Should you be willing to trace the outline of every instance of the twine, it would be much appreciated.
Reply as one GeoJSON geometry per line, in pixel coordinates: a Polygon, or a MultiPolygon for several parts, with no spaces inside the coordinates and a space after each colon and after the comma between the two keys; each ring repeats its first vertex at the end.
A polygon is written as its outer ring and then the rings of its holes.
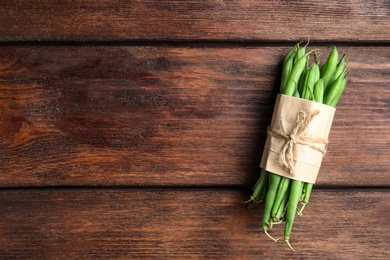
{"type": "Polygon", "coordinates": [[[305,130],[314,117],[320,113],[320,110],[315,110],[313,114],[308,117],[305,112],[301,111],[298,113],[297,118],[296,124],[290,134],[284,132],[278,131],[272,128],[273,127],[268,127],[268,135],[272,137],[281,138],[285,139],[286,141],[279,154],[281,160],[286,169],[288,169],[291,175],[293,176],[295,175],[294,160],[294,148],[296,144],[304,145],[309,147],[325,155],[326,150],[316,145],[317,144],[324,144],[325,146],[329,143],[327,139],[309,137],[302,135],[305,130]]]}

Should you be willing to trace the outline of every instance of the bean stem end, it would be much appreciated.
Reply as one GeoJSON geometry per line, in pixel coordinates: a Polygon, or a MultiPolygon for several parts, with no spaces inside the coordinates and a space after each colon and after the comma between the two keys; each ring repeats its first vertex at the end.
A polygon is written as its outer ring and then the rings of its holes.
{"type": "Polygon", "coordinates": [[[288,247],[294,252],[295,252],[295,251],[291,245],[289,241],[289,237],[288,237],[284,239],[288,247]]]}
{"type": "Polygon", "coordinates": [[[279,241],[278,240],[278,239],[273,238],[267,231],[267,229],[263,229],[265,234],[271,239],[275,242],[279,241]]]}

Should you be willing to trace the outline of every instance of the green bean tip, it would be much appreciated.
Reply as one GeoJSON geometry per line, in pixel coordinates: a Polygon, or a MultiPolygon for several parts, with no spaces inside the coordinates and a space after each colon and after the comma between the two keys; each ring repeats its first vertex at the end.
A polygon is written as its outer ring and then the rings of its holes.
{"type": "Polygon", "coordinates": [[[289,248],[294,252],[295,252],[295,251],[291,245],[289,241],[289,238],[288,237],[284,239],[289,248]]]}
{"type": "Polygon", "coordinates": [[[267,229],[263,229],[265,234],[271,239],[275,242],[279,241],[278,240],[276,237],[276,239],[271,236],[267,231],[267,229]]]}

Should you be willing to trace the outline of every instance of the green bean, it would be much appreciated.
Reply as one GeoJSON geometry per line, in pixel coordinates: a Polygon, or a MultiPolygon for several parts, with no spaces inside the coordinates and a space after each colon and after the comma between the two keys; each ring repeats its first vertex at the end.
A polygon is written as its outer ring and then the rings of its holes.
{"type": "Polygon", "coordinates": [[[309,39],[306,44],[302,47],[300,47],[300,43],[298,43],[294,46],[297,48],[297,53],[295,58],[294,59],[294,64],[301,58],[306,54],[306,48],[308,45],[310,41],[309,39]]]}
{"type": "Polygon", "coordinates": [[[335,97],[333,98],[328,105],[333,106],[331,107],[336,107],[341,96],[345,88],[346,84],[346,79],[345,77],[342,81],[339,91],[335,97]]]}
{"type": "Polygon", "coordinates": [[[313,99],[312,97],[314,86],[316,83],[320,78],[320,71],[319,67],[317,63],[313,63],[310,68],[309,68],[304,80],[302,98],[310,100],[313,99]]]}
{"type": "Polygon", "coordinates": [[[303,201],[303,200],[305,196],[305,189],[306,187],[305,182],[302,182],[302,187],[300,200],[298,201],[303,201]]]}
{"type": "Polygon", "coordinates": [[[257,180],[255,184],[252,188],[252,190],[255,190],[256,186],[257,186],[262,182],[261,178],[262,180],[262,175],[264,170],[261,168],[260,169],[259,178],[257,180]]]}
{"type": "Polygon", "coordinates": [[[324,93],[324,79],[322,78],[318,80],[314,87],[314,91],[313,92],[314,96],[314,100],[319,103],[323,103],[324,93]]]}
{"type": "Polygon", "coordinates": [[[304,191],[305,189],[303,201],[301,202],[302,204],[302,206],[298,213],[300,215],[302,215],[302,213],[305,207],[308,205],[311,193],[313,186],[313,184],[311,183],[304,183],[304,191]]]}
{"type": "Polygon", "coordinates": [[[275,216],[278,210],[282,200],[284,196],[287,191],[290,184],[290,181],[291,179],[283,177],[280,182],[279,185],[275,199],[274,204],[272,208],[271,215],[273,217],[275,216]]]}
{"type": "Polygon", "coordinates": [[[298,89],[296,88],[294,93],[293,96],[299,98],[300,98],[300,95],[298,89]]]}
{"type": "Polygon", "coordinates": [[[295,93],[297,87],[297,83],[299,83],[300,77],[304,70],[307,65],[308,56],[311,52],[307,53],[297,61],[294,65],[286,84],[286,87],[284,88],[284,92],[283,94],[291,96],[295,93]]]}
{"type": "Polygon", "coordinates": [[[276,174],[270,173],[269,176],[269,181],[270,179],[269,186],[269,190],[268,190],[265,202],[264,213],[262,223],[262,227],[265,234],[273,240],[276,241],[276,239],[275,239],[268,234],[267,230],[270,218],[271,218],[271,212],[274,202],[276,194],[281,178],[281,176],[276,174]]]}
{"type": "Polygon", "coordinates": [[[308,72],[308,69],[306,69],[302,72],[298,85],[298,91],[301,97],[303,97],[304,91],[305,80],[308,72]]]}
{"type": "Polygon", "coordinates": [[[325,94],[328,90],[329,86],[332,81],[338,62],[338,52],[336,47],[334,45],[333,48],[331,52],[328,57],[326,64],[326,68],[322,76],[321,77],[325,78],[324,86],[325,94]]]}
{"type": "Polygon", "coordinates": [[[289,185],[287,190],[284,195],[282,201],[279,206],[278,210],[275,216],[274,217],[275,221],[279,221],[282,220],[284,213],[285,215],[287,203],[289,198],[290,188],[291,185],[289,185]]]}
{"type": "Polygon", "coordinates": [[[249,200],[245,201],[244,204],[251,203],[249,202],[260,203],[261,201],[260,197],[261,199],[262,192],[268,180],[268,173],[266,170],[262,169],[261,170],[260,176],[257,181],[253,188],[253,192],[249,200]]]}
{"type": "MultiPolygon", "coordinates": [[[[264,201],[265,201],[266,196],[268,192],[269,187],[268,183],[263,189],[262,193],[261,194],[261,200],[264,201]]],[[[268,180],[269,178],[270,173],[268,172],[267,171],[268,175],[268,180]]]]}
{"type": "Polygon", "coordinates": [[[323,78],[323,76],[326,70],[327,64],[327,60],[323,65],[320,70],[320,77],[323,78]]]}
{"type": "Polygon", "coordinates": [[[285,57],[283,64],[281,80],[280,91],[282,94],[286,85],[287,80],[290,74],[293,67],[294,62],[293,62],[297,51],[297,47],[295,45],[293,48],[289,50],[285,57]]]}
{"type": "Polygon", "coordinates": [[[338,62],[338,52],[336,47],[334,45],[333,48],[327,59],[326,64],[325,70],[321,76],[321,77],[325,78],[328,77],[333,76],[337,66],[338,62]]]}
{"type": "Polygon", "coordinates": [[[345,52],[344,54],[339,62],[336,67],[334,75],[334,80],[338,78],[345,69],[345,56],[346,58],[345,52]]]}
{"type": "Polygon", "coordinates": [[[275,215],[271,218],[270,223],[270,227],[271,229],[274,224],[280,224],[284,222],[284,215],[286,211],[287,204],[289,196],[289,190],[290,186],[288,186],[288,190],[285,192],[277,211],[276,211],[275,215]]]}
{"type": "Polygon", "coordinates": [[[300,45],[298,42],[295,47],[297,48],[297,52],[295,57],[294,58],[294,64],[296,64],[300,58],[301,58],[305,55],[306,51],[306,49],[307,45],[303,46],[304,47],[299,47],[300,45]]]}
{"type": "Polygon", "coordinates": [[[337,96],[341,96],[341,95],[344,90],[345,86],[345,84],[343,84],[343,80],[344,80],[346,75],[344,71],[343,73],[339,75],[339,76],[332,84],[329,88],[329,90],[326,95],[326,97],[324,100],[324,104],[330,105],[330,104],[337,96]]]}
{"type": "Polygon", "coordinates": [[[292,180],[290,194],[287,207],[286,216],[286,222],[284,234],[284,239],[286,243],[290,248],[291,250],[295,251],[289,242],[290,235],[292,230],[293,224],[297,210],[298,203],[302,192],[303,184],[301,181],[296,180],[292,180]]]}

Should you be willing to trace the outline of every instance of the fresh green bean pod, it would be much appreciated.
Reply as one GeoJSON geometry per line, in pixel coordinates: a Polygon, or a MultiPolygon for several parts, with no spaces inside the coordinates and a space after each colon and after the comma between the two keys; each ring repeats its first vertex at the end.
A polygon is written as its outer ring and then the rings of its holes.
{"type": "Polygon", "coordinates": [[[263,170],[264,169],[260,168],[260,172],[259,177],[256,182],[254,186],[253,185],[252,190],[255,190],[258,185],[260,184],[263,170]]]}
{"type": "Polygon", "coordinates": [[[313,93],[314,97],[314,100],[319,103],[323,103],[324,93],[324,79],[322,78],[318,80],[314,87],[313,93]]]}
{"type": "Polygon", "coordinates": [[[304,56],[305,56],[306,50],[307,45],[303,46],[304,47],[299,47],[299,44],[296,45],[297,51],[297,53],[294,59],[294,64],[296,64],[299,60],[300,59],[304,56]]]}
{"type": "Polygon", "coordinates": [[[274,204],[272,208],[271,215],[273,217],[276,215],[282,201],[289,187],[291,179],[283,177],[280,182],[279,185],[275,199],[274,204]]]}
{"type": "Polygon", "coordinates": [[[330,101],[328,105],[333,106],[331,107],[336,107],[341,96],[345,88],[346,84],[346,82],[347,82],[345,77],[344,77],[341,84],[339,91],[335,97],[330,101]]]}
{"type": "MultiPolygon", "coordinates": [[[[265,199],[267,195],[269,187],[269,186],[270,185],[266,184],[263,189],[261,193],[261,201],[265,201],[265,199]]],[[[269,178],[270,172],[268,172],[268,180],[269,178]]]]}
{"type": "Polygon", "coordinates": [[[265,202],[264,213],[262,223],[262,227],[264,231],[271,239],[276,240],[270,236],[267,232],[267,230],[271,216],[271,211],[275,200],[276,194],[281,178],[281,176],[276,174],[270,173],[269,176],[269,180],[270,180],[269,184],[269,188],[267,193],[265,202]]]}
{"type": "Polygon", "coordinates": [[[292,96],[296,93],[297,85],[298,81],[299,83],[300,77],[306,67],[309,53],[307,53],[297,61],[294,65],[290,75],[287,81],[286,86],[284,89],[284,93],[283,94],[287,95],[292,96]]]}
{"type": "Polygon", "coordinates": [[[290,74],[293,67],[294,61],[294,57],[296,56],[297,48],[295,45],[293,48],[288,51],[285,57],[283,64],[281,80],[280,91],[282,93],[286,85],[287,80],[290,74]]]}
{"type": "Polygon", "coordinates": [[[300,98],[300,94],[297,88],[296,88],[294,93],[293,96],[299,98],[300,98]]]}
{"type": "Polygon", "coordinates": [[[324,70],[323,75],[320,76],[324,78],[328,77],[333,76],[337,66],[338,62],[338,52],[336,47],[334,45],[333,48],[327,59],[326,64],[325,70],[324,70]]]}
{"type": "Polygon", "coordinates": [[[311,192],[313,187],[313,184],[311,183],[304,183],[304,195],[302,203],[302,206],[300,210],[299,211],[299,215],[302,215],[302,213],[304,209],[308,204],[310,199],[311,192]]]}
{"type": "Polygon", "coordinates": [[[312,95],[313,96],[314,87],[316,83],[320,78],[320,71],[319,67],[317,63],[313,63],[308,70],[307,74],[306,74],[304,82],[303,92],[304,93],[300,96],[305,99],[311,100],[313,99],[312,95]]]}
{"type": "Polygon", "coordinates": [[[312,189],[314,185],[313,183],[306,183],[306,188],[305,193],[304,202],[307,203],[309,202],[312,189]]]}
{"type": "Polygon", "coordinates": [[[286,209],[289,197],[290,191],[290,189],[291,185],[289,185],[287,190],[284,195],[282,201],[279,206],[278,210],[275,216],[274,217],[274,221],[278,221],[282,220],[283,216],[286,212],[286,209]]]}
{"type": "Polygon", "coordinates": [[[343,81],[345,78],[346,74],[344,73],[342,73],[332,84],[329,88],[329,90],[326,95],[326,97],[324,100],[324,104],[330,105],[330,104],[337,96],[341,96],[342,92],[344,91],[345,85],[344,86],[343,81]]]}
{"type": "Polygon", "coordinates": [[[333,48],[331,52],[328,57],[327,62],[326,68],[322,76],[320,77],[325,78],[324,87],[325,87],[325,91],[326,93],[329,87],[329,86],[332,82],[334,74],[335,73],[338,62],[338,52],[336,47],[334,45],[333,48]]]}
{"type": "MultiPolygon", "coordinates": [[[[305,182],[302,182],[302,186],[301,195],[299,201],[303,201],[303,200],[305,196],[305,186],[306,188],[305,182]]],[[[298,209],[297,207],[297,211],[298,213],[298,209]]]]}
{"type": "Polygon", "coordinates": [[[294,251],[294,250],[291,245],[290,246],[289,240],[293,225],[296,213],[297,213],[297,208],[300,198],[302,191],[303,186],[303,182],[296,180],[292,180],[290,193],[286,214],[286,223],[284,233],[284,239],[286,243],[290,248],[290,249],[294,251]]]}
{"type": "Polygon", "coordinates": [[[300,96],[303,97],[304,92],[305,80],[308,73],[308,69],[305,69],[302,73],[300,77],[299,83],[298,86],[298,91],[300,96]]]}
{"type": "Polygon", "coordinates": [[[282,75],[281,83],[280,88],[280,92],[283,92],[286,86],[288,78],[291,73],[293,66],[293,58],[290,58],[286,63],[283,70],[282,75]]]}
{"type": "Polygon", "coordinates": [[[322,66],[320,70],[320,76],[322,79],[325,72],[327,65],[327,60],[322,66]]]}
{"type": "Polygon", "coordinates": [[[264,190],[265,190],[267,186],[268,178],[269,173],[266,170],[262,169],[261,170],[260,175],[256,183],[253,187],[252,190],[253,190],[252,194],[248,200],[242,203],[245,204],[249,204],[249,207],[254,207],[258,205],[263,200],[264,190]]]}
{"type": "Polygon", "coordinates": [[[259,178],[256,184],[253,189],[253,192],[250,198],[250,201],[247,202],[254,201],[255,203],[259,203],[261,201],[260,197],[261,199],[262,192],[265,186],[268,181],[268,175],[269,175],[267,171],[263,169],[261,169],[260,177],[259,178]]]}
{"type": "Polygon", "coordinates": [[[336,67],[336,69],[334,75],[334,80],[337,79],[346,68],[345,63],[345,56],[346,58],[345,52],[344,54],[339,62],[336,67]]]}

